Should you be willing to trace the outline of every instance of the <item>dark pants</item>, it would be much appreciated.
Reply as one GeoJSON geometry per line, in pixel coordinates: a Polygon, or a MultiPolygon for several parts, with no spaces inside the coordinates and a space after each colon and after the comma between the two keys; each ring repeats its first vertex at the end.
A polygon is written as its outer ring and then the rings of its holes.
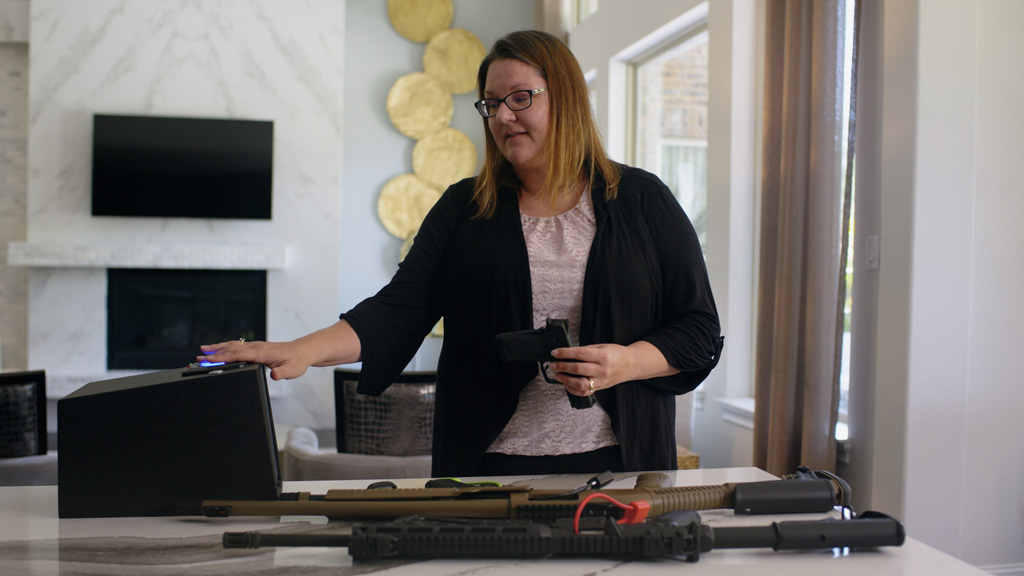
{"type": "Polygon", "coordinates": [[[501,476],[547,474],[582,474],[591,473],[595,474],[606,471],[623,472],[620,446],[616,445],[585,453],[561,455],[531,456],[511,455],[499,453],[485,453],[478,467],[477,476],[501,476]]]}

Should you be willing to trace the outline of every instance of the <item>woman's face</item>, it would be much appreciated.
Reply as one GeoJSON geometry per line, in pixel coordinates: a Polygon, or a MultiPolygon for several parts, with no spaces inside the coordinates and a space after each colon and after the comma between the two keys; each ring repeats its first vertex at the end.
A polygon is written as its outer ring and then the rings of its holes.
{"type": "MultiPolygon", "coordinates": [[[[533,95],[532,106],[519,111],[511,111],[506,104],[501,104],[495,116],[487,119],[489,129],[500,152],[513,166],[520,178],[530,171],[544,171],[547,165],[546,141],[550,124],[550,103],[548,91],[533,95]]],[[[547,87],[546,81],[537,69],[519,60],[504,59],[492,62],[487,70],[484,97],[502,99],[511,93],[521,90],[534,90],[547,87]]]]}

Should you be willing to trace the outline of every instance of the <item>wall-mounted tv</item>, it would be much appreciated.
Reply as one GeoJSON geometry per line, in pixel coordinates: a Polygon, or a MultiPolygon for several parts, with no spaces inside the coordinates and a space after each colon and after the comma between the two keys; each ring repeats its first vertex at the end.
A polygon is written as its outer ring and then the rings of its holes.
{"type": "Polygon", "coordinates": [[[91,198],[93,216],[126,216],[237,219],[272,219],[273,121],[96,114],[94,118],[91,198]]]}

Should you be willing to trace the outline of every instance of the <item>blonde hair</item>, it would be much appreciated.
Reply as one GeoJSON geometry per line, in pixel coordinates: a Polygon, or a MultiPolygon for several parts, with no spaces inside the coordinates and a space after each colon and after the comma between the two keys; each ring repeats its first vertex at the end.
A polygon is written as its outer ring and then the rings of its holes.
{"type": "MultiPolygon", "coordinates": [[[[549,151],[547,173],[543,188],[554,206],[561,195],[573,194],[577,183],[582,179],[590,190],[598,178],[606,184],[606,199],[615,198],[619,179],[619,167],[607,157],[593,116],[586,83],[577,60],[567,46],[556,37],[546,32],[528,30],[511,33],[498,40],[480,65],[477,81],[479,98],[483,99],[488,67],[497,60],[515,59],[536,68],[547,81],[547,95],[550,99],[550,127],[545,145],[549,151]]],[[[478,205],[477,217],[491,218],[496,210],[498,188],[507,185],[518,186],[520,182],[511,165],[501,154],[487,125],[488,119],[483,119],[485,130],[485,156],[483,166],[476,180],[474,199],[478,205]]]]}

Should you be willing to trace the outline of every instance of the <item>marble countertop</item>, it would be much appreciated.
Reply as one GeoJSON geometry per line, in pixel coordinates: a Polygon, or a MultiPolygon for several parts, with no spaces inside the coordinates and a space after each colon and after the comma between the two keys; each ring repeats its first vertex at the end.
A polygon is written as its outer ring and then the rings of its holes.
{"type": "MultiPolygon", "coordinates": [[[[564,576],[599,574],[603,576],[674,573],[682,569],[701,574],[734,574],[757,567],[759,574],[791,574],[797,571],[826,572],[832,576],[872,574],[986,574],[980,570],[909,538],[904,546],[857,552],[835,550],[803,552],[774,552],[770,549],[711,550],[692,565],[678,559],[627,562],[601,559],[374,561],[353,563],[345,548],[295,547],[225,550],[221,543],[224,532],[260,531],[345,534],[348,524],[328,522],[326,518],[305,516],[208,518],[186,517],[63,519],[57,518],[57,486],[35,487],[0,487],[0,575],[51,574],[65,576],[186,574],[192,576],[326,574],[337,576],[378,573],[394,576],[521,575],[525,573],[564,576]]],[[[699,486],[775,479],[754,467],[716,470],[688,470],[674,472],[674,486],[699,486]]],[[[823,515],[799,515],[742,517],[724,509],[701,512],[703,522],[710,525],[767,524],[779,520],[819,519],[823,515]]],[[[365,488],[368,481],[285,482],[285,491],[321,494],[336,488],[365,488]]],[[[423,479],[395,481],[402,488],[422,487],[423,479]]],[[[631,488],[631,480],[623,479],[611,488],[631,488]]],[[[506,483],[525,479],[501,479],[506,483]]]]}

